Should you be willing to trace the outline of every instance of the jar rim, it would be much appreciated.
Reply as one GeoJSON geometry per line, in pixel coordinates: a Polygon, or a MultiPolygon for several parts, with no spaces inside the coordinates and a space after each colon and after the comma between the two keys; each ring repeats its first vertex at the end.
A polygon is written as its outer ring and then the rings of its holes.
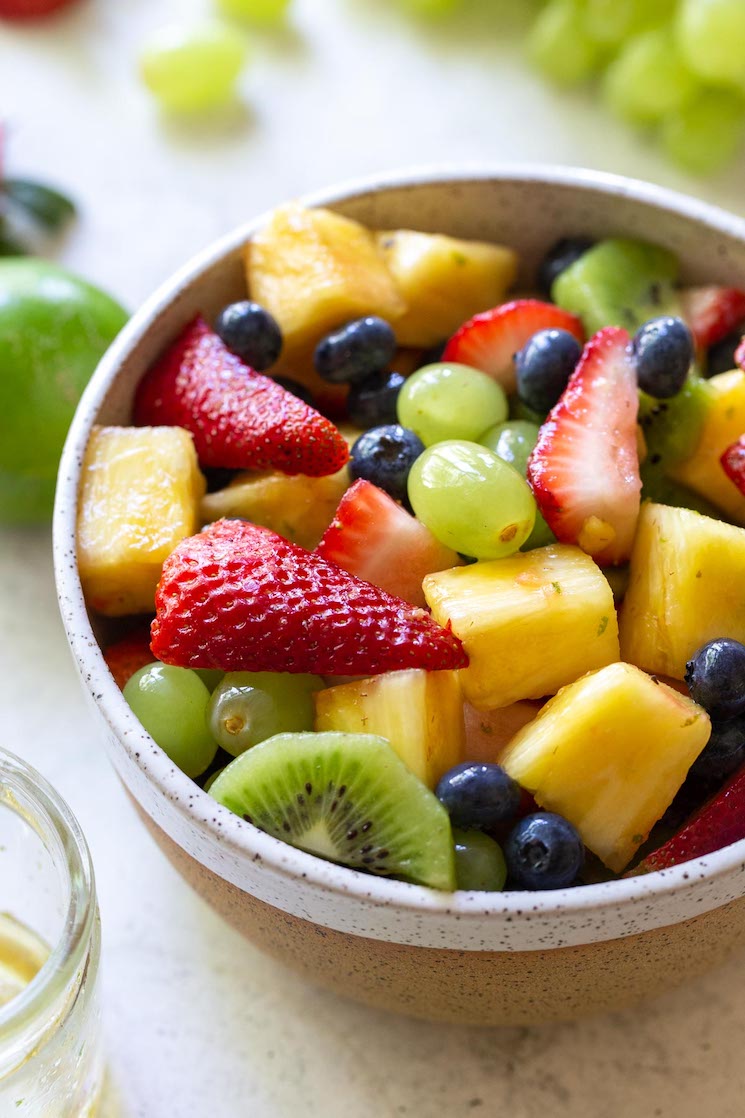
{"type": "Polygon", "coordinates": [[[48,1006],[62,1000],[65,992],[78,972],[82,973],[91,942],[96,910],[94,871],[88,846],[78,821],[67,804],[43,776],[15,754],[0,748],[0,804],[5,791],[19,794],[19,800],[31,806],[35,817],[26,821],[35,829],[48,849],[47,833],[51,836],[66,864],[69,878],[69,896],[62,929],[45,962],[28,985],[0,1009],[0,1054],[4,1044],[31,1027],[44,1013],[48,1006]]]}

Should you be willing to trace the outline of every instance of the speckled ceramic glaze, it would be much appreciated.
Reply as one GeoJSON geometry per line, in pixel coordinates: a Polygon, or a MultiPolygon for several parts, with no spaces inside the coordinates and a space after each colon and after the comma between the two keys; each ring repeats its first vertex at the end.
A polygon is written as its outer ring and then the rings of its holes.
{"type": "MultiPolygon", "coordinates": [[[[211,316],[224,304],[245,294],[241,248],[261,219],[241,228],[188,265],[144,305],[108,352],[86,391],[70,431],[61,466],[55,515],[55,560],[62,617],[86,692],[103,721],[110,758],[157,840],[190,883],[250,939],[307,975],[345,994],[417,1016],[482,1023],[520,1023],[553,1019],[625,1004],[707,968],[742,941],[745,924],[745,841],[703,859],[647,876],[552,893],[445,894],[344,869],[290,848],[223,809],[171,764],[129,711],[100,654],[98,621],[86,612],[76,565],[75,524],[80,465],[92,423],[128,423],[134,387],[148,365],[199,309],[211,316]]],[[[309,199],[379,228],[406,227],[507,243],[519,250],[526,286],[545,248],[562,234],[641,236],[670,247],[681,259],[684,280],[745,284],[745,222],[693,200],[635,182],[588,172],[538,168],[417,172],[346,187],[309,199]]]]}

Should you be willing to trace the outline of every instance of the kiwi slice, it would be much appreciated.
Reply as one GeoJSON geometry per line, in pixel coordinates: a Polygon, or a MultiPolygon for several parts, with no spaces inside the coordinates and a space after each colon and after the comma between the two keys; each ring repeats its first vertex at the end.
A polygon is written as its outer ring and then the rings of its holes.
{"type": "Polygon", "coordinates": [[[267,833],[325,859],[374,874],[399,877],[411,882],[444,890],[455,890],[454,852],[449,816],[435,796],[403,763],[385,739],[374,735],[336,732],[299,732],[278,734],[253,747],[228,765],[211,786],[210,793],[218,802],[267,833]]]}
{"type": "Polygon", "coordinates": [[[613,325],[623,327],[633,334],[644,322],[662,315],[680,315],[680,303],[674,287],[680,268],[676,256],[663,247],[636,240],[619,238],[600,241],[558,275],[552,286],[552,298],[558,305],[580,317],[588,334],[592,335],[605,326],[613,325]]]}

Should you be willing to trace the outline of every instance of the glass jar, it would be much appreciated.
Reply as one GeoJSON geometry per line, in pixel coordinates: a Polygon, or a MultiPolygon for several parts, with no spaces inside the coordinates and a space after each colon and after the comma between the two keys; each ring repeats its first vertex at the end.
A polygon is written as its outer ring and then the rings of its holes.
{"type": "Polygon", "coordinates": [[[80,827],[66,804],[40,775],[15,756],[0,749],[0,1116],[18,1118],[88,1118],[95,1113],[101,1090],[102,1072],[101,1027],[98,988],[100,927],[90,855],[80,827]]]}

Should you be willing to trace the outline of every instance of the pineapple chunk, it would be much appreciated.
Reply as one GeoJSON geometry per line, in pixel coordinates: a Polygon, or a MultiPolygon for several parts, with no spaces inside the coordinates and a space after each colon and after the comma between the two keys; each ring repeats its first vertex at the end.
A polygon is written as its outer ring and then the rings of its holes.
{"type": "Polygon", "coordinates": [[[416,669],[386,673],[366,680],[352,682],[315,693],[316,729],[371,733],[385,738],[411,771],[432,789],[444,772],[463,759],[465,737],[462,695],[457,673],[452,671],[427,671],[416,669]]]}
{"type": "Polygon", "coordinates": [[[246,266],[251,297],[269,310],[280,323],[287,352],[306,350],[331,329],[351,319],[372,313],[394,322],[406,310],[406,304],[377,250],[371,233],[360,224],[324,209],[308,209],[294,203],[276,209],[263,229],[258,231],[246,247],[246,266]]]}
{"type": "Polygon", "coordinates": [[[619,660],[617,621],[611,588],[596,563],[578,547],[556,544],[507,557],[426,576],[423,583],[425,596],[437,623],[450,626],[463,643],[471,664],[461,671],[461,681],[466,699],[480,711],[506,706],[523,699],[536,699],[553,693],[585,672],[619,660]]]}
{"type": "Polygon", "coordinates": [[[702,428],[695,451],[689,458],[667,468],[671,477],[710,501],[735,523],[745,527],[745,498],[723,470],[720,460],[722,453],[745,432],[745,371],[737,369],[711,377],[704,385],[707,403],[702,428]]]}
{"type": "Polygon", "coordinates": [[[483,242],[460,240],[440,234],[435,235],[406,230],[376,233],[377,245],[407,305],[407,311],[396,321],[396,333],[401,345],[431,347],[453,333],[465,320],[500,303],[517,274],[517,256],[511,249],[483,242]]]}
{"type": "Polygon", "coordinates": [[[743,572],[745,568],[745,530],[686,509],[649,503],[642,507],[630,565],[630,580],[620,617],[620,637],[622,658],[652,673],[683,679],[686,663],[701,645],[717,637],[729,637],[745,642],[745,596],[743,592],[743,572]]]}
{"type": "Polygon", "coordinates": [[[334,474],[321,477],[291,476],[278,473],[240,473],[226,488],[206,495],[199,506],[202,523],[212,522],[223,517],[240,517],[269,528],[291,541],[309,550],[314,550],[331,521],[343,494],[350,484],[347,465],[334,474]]]}
{"type": "Polygon", "coordinates": [[[515,737],[500,757],[500,765],[534,796],[541,807],[562,814],[577,828],[586,846],[614,872],[622,871],[672,801],[690,767],[708,741],[711,723],[705,711],[691,700],[628,664],[616,663],[586,675],[561,690],[515,737]]]}
{"type": "Polygon", "coordinates": [[[86,601],[100,613],[111,616],[153,611],[155,591],[164,561],[182,539],[197,531],[199,502],[205,490],[205,481],[198,467],[192,436],[180,427],[93,427],[83,464],[77,528],[79,570],[86,601]]]}

